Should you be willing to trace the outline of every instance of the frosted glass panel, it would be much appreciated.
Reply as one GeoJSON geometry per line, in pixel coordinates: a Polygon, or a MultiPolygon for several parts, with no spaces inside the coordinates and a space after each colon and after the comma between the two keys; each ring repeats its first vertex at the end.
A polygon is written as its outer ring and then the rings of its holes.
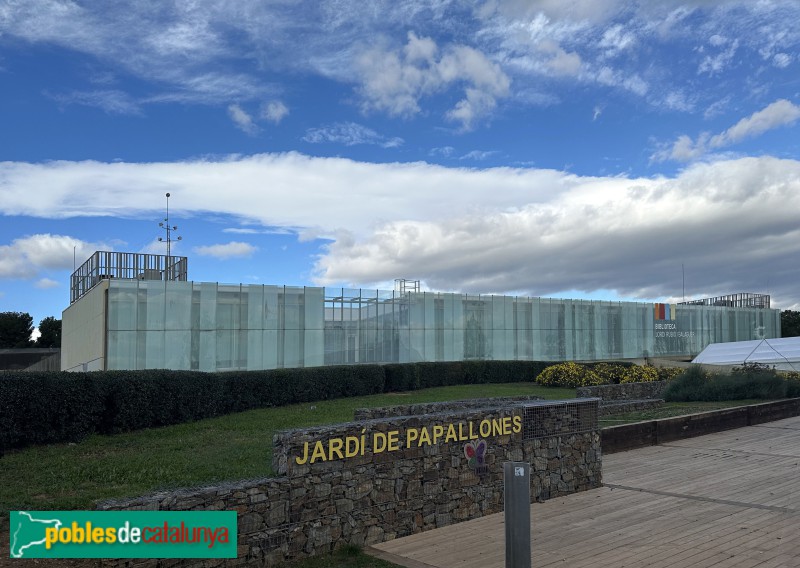
{"type": "Polygon", "coordinates": [[[107,364],[109,369],[173,368],[209,371],[347,364],[476,359],[519,360],[598,360],[698,354],[708,343],[779,337],[779,310],[682,305],[659,311],[653,304],[432,293],[400,292],[335,288],[226,285],[207,283],[113,280],[109,282],[107,321],[107,364]]]}

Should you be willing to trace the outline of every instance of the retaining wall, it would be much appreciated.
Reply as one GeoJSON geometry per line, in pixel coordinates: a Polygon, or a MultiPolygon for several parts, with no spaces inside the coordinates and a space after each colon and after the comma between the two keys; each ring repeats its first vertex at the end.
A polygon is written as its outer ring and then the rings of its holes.
{"type": "Polygon", "coordinates": [[[653,381],[649,382],[628,383],[594,386],[582,387],[576,388],[576,397],[595,397],[603,399],[603,401],[616,400],[630,400],[659,399],[663,398],[662,394],[666,386],[666,381],[653,381]]]}
{"type": "Polygon", "coordinates": [[[159,493],[129,501],[106,503],[101,509],[238,510],[238,559],[226,561],[225,565],[264,565],[329,551],[344,544],[369,545],[501,511],[503,507],[503,461],[528,461],[531,466],[531,500],[542,500],[600,486],[602,481],[598,399],[505,404],[501,407],[471,408],[428,415],[392,417],[332,426],[282,432],[274,437],[273,467],[280,477],[192,490],[159,493]]]}
{"type": "Polygon", "coordinates": [[[778,401],[682,416],[604,428],[602,432],[602,446],[605,453],[609,454],[696,436],[793,417],[800,415],[800,399],[788,399],[778,401]]]}

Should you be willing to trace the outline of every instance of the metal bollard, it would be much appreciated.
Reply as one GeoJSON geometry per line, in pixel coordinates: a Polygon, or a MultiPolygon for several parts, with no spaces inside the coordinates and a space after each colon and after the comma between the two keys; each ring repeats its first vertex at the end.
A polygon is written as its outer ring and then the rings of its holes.
{"type": "Polygon", "coordinates": [[[504,462],[504,499],[505,537],[506,545],[505,564],[506,568],[531,568],[531,532],[530,509],[530,464],[526,462],[504,462]]]}

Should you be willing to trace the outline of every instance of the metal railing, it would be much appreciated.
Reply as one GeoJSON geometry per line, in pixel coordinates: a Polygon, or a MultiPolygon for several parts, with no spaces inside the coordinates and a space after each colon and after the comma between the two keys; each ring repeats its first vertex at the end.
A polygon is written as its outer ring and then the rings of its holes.
{"type": "Polygon", "coordinates": [[[85,262],[72,273],[70,281],[70,303],[74,303],[100,282],[104,280],[113,279],[179,281],[187,281],[187,257],[150,254],[97,251],[85,262]]]}
{"type": "Polygon", "coordinates": [[[701,305],[712,306],[761,308],[766,309],[770,309],[770,296],[765,294],[745,293],[737,293],[727,295],[709,298],[680,302],[681,305],[701,305]]]}

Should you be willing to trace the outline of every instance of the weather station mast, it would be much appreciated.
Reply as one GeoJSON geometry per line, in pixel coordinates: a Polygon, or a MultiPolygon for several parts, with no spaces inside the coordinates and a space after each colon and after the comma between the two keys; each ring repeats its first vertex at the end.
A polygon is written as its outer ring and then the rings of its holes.
{"type": "MultiPolygon", "coordinates": [[[[168,274],[166,280],[174,280],[174,275],[173,273],[174,269],[171,254],[171,244],[173,240],[173,235],[171,234],[179,228],[175,225],[171,225],[169,219],[169,203],[170,193],[166,193],[166,216],[162,222],[159,222],[159,227],[165,231],[166,237],[158,237],[158,242],[166,242],[167,248],[166,261],[165,268],[168,274]]],[[[176,236],[175,241],[182,241],[182,236],[176,236]]]]}

